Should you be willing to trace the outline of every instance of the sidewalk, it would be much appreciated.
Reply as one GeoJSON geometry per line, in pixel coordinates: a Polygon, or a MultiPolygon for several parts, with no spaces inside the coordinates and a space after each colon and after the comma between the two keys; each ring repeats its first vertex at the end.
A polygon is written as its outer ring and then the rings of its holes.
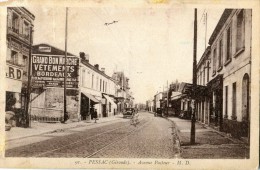
{"type": "Polygon", "coordinates": [[[6,135],[5,141],[10,141],[23,138],[34,136],[47,133],[68,129],[81,127],[88,126],[95,124],[99,124],[103,123],[117,120],[122,118],[122,116],[121,114],[110,117],[102,118],[101,117],[98,121],[97,119],[97,123],[93,123],[96,121],[92,120],[86,121],[72,122],[68,121],[66,124],[58,122],[56,123],[51,123],[35,122],[31,122],[31,127],[29,128],[16,127],[12,127],[10,131],[5,131],[6,135]]]}
{"type": "Polygon", "coordinates": [[[174,122],[175,127],[176,127],[179,140],[181,148],[181,158],[189,158],[202,159],[200,158],[209,159],[242,159],[249,158],[249,146],[245,143],[240,140],[229,137],[223,133],[217,131],[209,127],[205,127],[201,124],[197,122],[195,126],[196,132],[196,139],[195,137],[196,145],[190,145],[190,140],[191,120],[187,120],[174,117],[169,117],[168,119],[174,122]]]}

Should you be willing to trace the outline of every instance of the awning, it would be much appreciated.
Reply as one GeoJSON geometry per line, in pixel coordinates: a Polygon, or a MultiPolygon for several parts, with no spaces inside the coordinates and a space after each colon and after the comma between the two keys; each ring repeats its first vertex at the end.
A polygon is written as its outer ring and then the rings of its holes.
{"type": "Polygon", "coordinates": [[[93,95],[87,93],[81,92],[82,93],[87,97],[93,102],[96,103],[100,103],[100,101],[96,99],[93,95]]]}
{"type": "MultiPolygon", "coordinates": [[[[192,91],[193,85],[189,83],[182,83],[179,89],[180,92],[187,95],[191,96],[192,95],[192,91]]],[[[207,94],[207,86],[197,85],[196,84],[195,95],[196,96],[206,96],[207,94]]]]}
{"type": "Polygon", "coordinates": [[[213,79],[209,82],[208,83],[207,85],[210,91],[213,91],[218,89],[222,89],[223,87],[223,74],[220,74],[218,75],[213,79]]]}
{"type": "Polygon", "coordinates": [[[183,96],[182,93],[178,92],[173,92],[172,91],[171,100],[175,100],[179,99],[183,96]]]}
{"type": "Polygon", "coordinates": [[[114,102],[112,98],[111,98],[107,95],[104,94],[104,96],[114,107],[118,107],[117,106],[114,102]]]}

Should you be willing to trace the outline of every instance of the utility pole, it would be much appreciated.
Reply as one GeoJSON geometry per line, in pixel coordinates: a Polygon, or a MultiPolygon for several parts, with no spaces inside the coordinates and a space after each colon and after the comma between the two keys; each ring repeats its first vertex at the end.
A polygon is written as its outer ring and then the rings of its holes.
{"type": "Polygon", "coordinates": [[[65,59],[64,63],[65,67],[64,72],[64,118],[63,122],[65,123],[67,121],[68,117],[66,106],[67,101],[66,98],[66,88],[67,72],[67,35],[68,19],[68,7],[66,7],[66,16],[65,31],[65,59]]]}
{"type": "Polygon", "coordinates": [[[192,101],[193,99],[192,106],[193,104],[192,110],[191,131],[191,135],[190,142],[191,144],[195,144],[195,124],[196,120],[195,116],[196,108],[196,102],[195,97],[196,99],[196,92],[195,94],[197,83],[197,78],[196,74],[197,66],[196,56],[197,50],[197,8],[195,8],[194,15],[195,15],[194,22],[194,40],[193,57],[193,78],[192,95],[192,101]]]}
{"type": "Polygon", "coordinates": [[[32,50],[32,37],[33,29],[31,25],[30,27],[30,48],[29,52],[28,67],[28,78],[27,85],[26,98],[25,115],[25,126],[26,128],[30,127],[30,123],[29,106],[30,101],[31,85],[31,66],[32,50]]]}

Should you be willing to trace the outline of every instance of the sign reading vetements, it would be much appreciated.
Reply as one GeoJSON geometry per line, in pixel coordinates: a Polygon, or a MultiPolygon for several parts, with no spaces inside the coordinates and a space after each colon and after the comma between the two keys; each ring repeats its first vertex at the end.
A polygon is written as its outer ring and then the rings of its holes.
{"type": "Polygon", "coordinates": [[[64,69],[68,70],[67,71],[67,81],[66,86],[69,88],[77,88],[78,86],[78,77],[79,59],[75,57],[67,57],[67,64],[66,69],[64,64],[65,60],[64,56],[51,56],[37,55],[33,55],[32,58],[32,76],[34,80],[35,84],[33,85],[37,86],[56,87],[63,87],[64,83],[64,69]]]}

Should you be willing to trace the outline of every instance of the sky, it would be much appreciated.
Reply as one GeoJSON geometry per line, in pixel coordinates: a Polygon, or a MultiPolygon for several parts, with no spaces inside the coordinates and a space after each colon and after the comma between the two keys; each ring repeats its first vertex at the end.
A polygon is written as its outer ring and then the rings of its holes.
{"type": "MultiPolygon", "coordinates": [[[[186,7],[175,7],[167,6],[125,7],[108,6],[86,7],[70,7],[68,13],[68,51],[78,56],[80,52],[84,52],[89,55],[91,65],[98,64],[100,68],[104,67],[107,75],[111,76],[114,71],[123,71],[129,79],[130,87],[136,103],[140,102],[145,103],[146,100],[150,99],[159,91],[166,90],[167,83],[175,82],[177,78],[179,82],[192,82],[193,38],[194,9],[186,7]],[[118,22],[108,25],[104,25],[117,20],[118,22]]],[[[55,7],[31,6],[26,8],[35,15],[34,30],[34,44],[47,43],[58,48],[65,49],[65,7],[55,7]]],[[[198,62],[205,49],[205,28],[203,14],[207,13],[207,33],[206,42],[207,42],[217,23],[224,9],[212,9],[198,8],[198,47],[197,60],[198,62]]]]}

